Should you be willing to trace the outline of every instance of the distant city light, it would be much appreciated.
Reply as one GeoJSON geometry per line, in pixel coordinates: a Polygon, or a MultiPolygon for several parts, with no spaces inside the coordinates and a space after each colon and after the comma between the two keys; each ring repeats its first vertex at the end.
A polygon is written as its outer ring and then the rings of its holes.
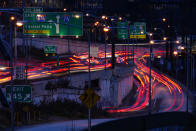
{"type": "Polygon", "coordinates": [[[176,43],[177,44],[181,43],[177,40],[176,43]]]}
{"type": "Polygon", "coordinates": [[[121,21],[122,19],[122,17],[117,18],[121,21]]]}
{"type": "Polygon", "coordinates": [[[65,9],[64,7],[63,11],[67,11],[66,7],[65,9]]]}
{"type": "Polygon", "coordinates": [[[87,14],[86,12],[86,16],[89,16],[88,12],[87,14]]]}

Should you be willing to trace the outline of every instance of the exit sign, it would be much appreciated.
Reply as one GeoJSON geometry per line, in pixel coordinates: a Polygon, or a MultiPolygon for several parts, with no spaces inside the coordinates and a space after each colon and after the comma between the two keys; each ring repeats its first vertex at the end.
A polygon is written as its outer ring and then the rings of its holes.
{"type": "Polygon", "coordinates": [[[47,45],[49,46],[45,46],[44,51],[44,53],[48,54],[49,53],[56,53],[56,46],[51,45],[53,46],[47,45]]]}

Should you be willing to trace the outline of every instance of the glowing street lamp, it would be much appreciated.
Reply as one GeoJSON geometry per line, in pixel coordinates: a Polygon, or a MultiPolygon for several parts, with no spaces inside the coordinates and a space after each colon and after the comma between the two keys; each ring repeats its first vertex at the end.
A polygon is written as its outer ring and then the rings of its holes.
{"type": "Polygon", "coordinates": [[[97,21],[93,24],[96,26],[100,23],[97,21]]]}
{"type": "Polygon", "coordinates": [[[89,14],[87,13],[84,15],[89,16],[89,14]]]}
{"type": "Polygon", "coordinates": [[[100,18],[105,19],[106,19],[106,15],[105,17],[104,15],[100,18]]]}
{"type": "Polygon", "coordinates": [[[14,21],[15,19],[14,15],[13,17],[12,15],[10,18],[11,21],[14,21]]]}
{"type": "Polygon", "coordinates": [[[17,21],[16,24],[17,27],[22,27],[24,25],[23,22],[19,21],[17,21]]]}
{"type": "Polygon", "coordinates": [[[108,32],[110,29],[108,27],[104,27],[103,30],[104,32],[108,32]]]}
{"type": "Polygon", "coordinates": [[[183,50],[186,48],[183,46],[181,46],[180,49],[183,50]]]}
{"type": "Polygon", "coordinates": [[[175,51],[173,52],[174,56],[177,56],[179,54],[177,53],[179,52],[175,51]]]}
{"type": "Polygon", "coordinates": [[[151,44],[149,45],[153,45],[154,43],[154,41],[152,39],[149,43],[151,44]]]}
{"type": "Polygon", "coordinates": [[[166,22],[166,18],[163,18],[162,21],[165,22],[166,22]]]}
{"type": "Polygon", "coordinates": [[[122,17],[117,18],[119,19],[120,22],[122,19],[122,17]]]}
{"type": "Polygon", "coordinates": [[[167,39],[167,37],[163,37],[163,40],[166,41],[167,39]]]}
{"type": "Polygon", "coordinates": [[[62,10],[66,12],[68,10],[65,8],[62,10]]]}

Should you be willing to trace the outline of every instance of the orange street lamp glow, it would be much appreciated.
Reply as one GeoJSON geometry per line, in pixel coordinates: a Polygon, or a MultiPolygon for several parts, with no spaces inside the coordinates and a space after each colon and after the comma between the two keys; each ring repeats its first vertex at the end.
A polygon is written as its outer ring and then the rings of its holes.
{"type": "Polygon", "coordinates": [[[122,17],[117,18],[121,21],[122,19],[122,17]]]}
{"type": "Polygon", "coordinates": [[[104,32],[108,32],[109,30],[109,28],[108,27],[104,27],[103,30],[104,32]]]}
{"type": "Polygon", "coordinates": [[[65,8],[62,10],[67,11],[67,9],[65,8]]]}
{"type": "Polygon", "coordinates": [[[177,40],[176,43],[177,44],[181,43],[177,40]]]}
{"type": "Polygon", "coordinates": [[[184,46],[181,46],[180,49],[183,50],[185,49],[184,46]]]}
{"type": "Polygon", "coordinates": [[[105,17],[104,15],[100,18],[105,19],[106,19],[106,15],[105,17]]]}
{"type": "Polygon", "coordinates": [[[152,36],[154,34],[151,33],[148,35],[152,36]]]}
{"type": "Polygon", "coordinates": [[[14,15],[13,17],[12,15],[10,18],[11,21],[14,21],[15,19],[14,15]]]}
{"type": "Polygon", "coordinates": [[[155,43],[154,42],[152,39],[150,42],[151,45],[155,43]]]}
{"type": "Polygon", "coordinates": [[[88,12],[87,14],[86,12],[86,16],[89,16],[88,12]]]}
{"type": "Polygon", "coordinates": [[[98,21],[93,24],[96,26],[100,23],[98,21]]]}
{"type": "Polygon", "coordinates": [[[162,21],[165,22],[166,22],[166,18],[163,18],[162,21]]]}
{"type": "Polygon", "coordinates": [[[23,26],[23,22],[19,21],[17,21],[16,24],[17,27],[22,27],[23,26]]]}
{"type": "Polygon", "coordinates": [[[166,41],[167,39],[167,37],[164,37],[163,40],[166,41]]]}
{"type": "Polygon", "coordinates": [[[173,53],[175,56],[179,54],[177,53],[179,52],[175,51],[173,53]]]}

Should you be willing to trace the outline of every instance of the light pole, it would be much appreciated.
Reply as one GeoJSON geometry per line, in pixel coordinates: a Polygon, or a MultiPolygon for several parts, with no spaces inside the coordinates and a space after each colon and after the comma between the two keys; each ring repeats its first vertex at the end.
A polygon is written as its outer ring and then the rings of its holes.
{"type": "Polygon", "coordinates": [[[103,30],[105,35],[105,71],[107,67],[106,66],[107,66],[107,62],[106,57],[107,59],[106,53],[108,52],[106,50],[107,46],[106,48],[107,42],[106,43],[107,32],[109,32],[109,28],[108,27],[104,27],[103,30]]]}
{"type": "Polygon", "coordinates": [[[23,23],[19,21],[18,22],[17,20],[16,25],[14,28],[14,34],[15,38],[14,45],[14,51],[15,63],[16,65],[17,57],[17,43],[16,39],[17,35],[17,31],[16,31],[18,26],[18,28],[19,28],[23,26],[23,23]]]}
{"type": "Polygon", "coordinates": [[[177,71],[178,59],[178,52],[176,51],[174,51],[173,54],[176,58],[176,65],[175,69],[176,73],[176,81],[177,79],[177,71]]]}
{"type": "Polygon", "coordinates": [[[13,21],[16,19],[14,18],[16,17],[12,16],[11,15],[9,23],[10,29],[10,42],[11,50],[10,54],[11,52],[10,64],[10,68],[11,72],[10,70],[11,78],[11,108],[10,106],[11,110],[11,131],[14,131],[14,106],[13,91],[14,86],[13,75],[13,67],[14,69],[13,64],[13,50],[12,52],[13,46],[13,33],[12,29],[13,21]]]}
{"type": "Polygon", "coordinates": [[[149,117],[151,114],[151,69],[152,67],[151,68],[152,64],[152,60],[153,54],[152,53],[153,49],[152,51],[152,46],[154,43],[154,42],[152,39],[150,42],[150,65],[149,76],[150,74],[149,79],[149,117]]]}

